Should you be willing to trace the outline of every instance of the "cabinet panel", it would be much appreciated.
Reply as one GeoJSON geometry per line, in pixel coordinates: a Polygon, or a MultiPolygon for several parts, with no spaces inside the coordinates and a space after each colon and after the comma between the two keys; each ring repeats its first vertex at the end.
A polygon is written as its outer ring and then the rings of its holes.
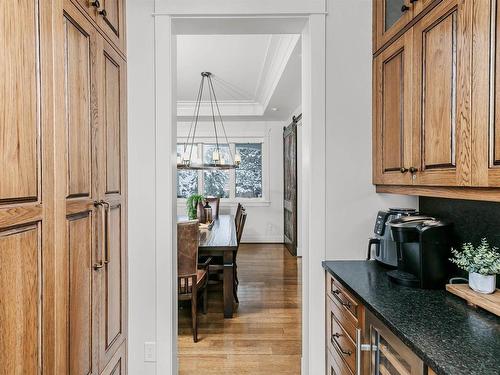
{"type": "Polygon", "coordinates": [[[92,130],[91,115],[92,111],[91,98],[91,37],[89,29],[85,29],[70,17],[65,17],[64,23],[65,41],[65,69],[66,107],[67,149],[68,177],[67,195],[70,197],[89,196],[91,192],[91,180],[92,130]]]}
{"type": "Polygon", "coordinates": [[[92,217],[90,212],[72,217],[68,221],[69,279],[69,364],[70,374],[74,375],[93,374],[95,367],[93,349],[95,331],[93,325],[93,311],[95,311],[93,269],[94,240],[92,217]]]}
{"type": "Polygon", "coordinates": [[[412,83],[414,92],[413,125],[413,157],[412,166],[418,169],[413,182],[418,185],[471,186],[471,88],[470,84],[471,36],[471,7],[469,1],[445,0],[432,10],[414,26],[414,78],[412,83]]]}
{"type": "Polygon", "coordinates": [[[39,366],[41,359],[41,349],[39,344],[41,337],[40,321],[41,317],[41,256],[39,227],[35,225],[13,230],[0,232],[0,292],[1,307],[0,312],[0,374],[4,375],[19,374],[42,374],[39,366]]]}
{"type": "Polygon", "coordinates": [[[120,115],[122,113],[121,104],[121,82],[122,73],[120,64],[111,56],[105,52],[104,55],[104,80],[103,78],[105,92],[104,96],[105,104],[104,108],[106,109],[105,116],[106,140],[105,144],[106,162],[106,193],[119,193],[121,182],[121,144],[120,146],[121,135],[120,126],[121,122],[120,115]]]}
{"type": "Polygon", "coordinates": [[[374,118],[375,124],[374,143],[374,179],[376,183],[389,184],[407,184],[412,182],[407,169],[411,159],[411,142],[409,138],[411,134],[411,92],[412,32],[411,29],[374,59],[374,118]]]}
{"type": "Polygon", "coordinates": [[[40,105],[38,93],[40,81],[39,72],[39,57],[38,53],[39,37],[37,1],[29,0],[2,1],[0,5],[0,44],[2,53],[0,55],[0,142],[0,201],[25,200],[36,200],[38,193],[39,181],[39,161],[40,157],[39,148],[40,105]]]}

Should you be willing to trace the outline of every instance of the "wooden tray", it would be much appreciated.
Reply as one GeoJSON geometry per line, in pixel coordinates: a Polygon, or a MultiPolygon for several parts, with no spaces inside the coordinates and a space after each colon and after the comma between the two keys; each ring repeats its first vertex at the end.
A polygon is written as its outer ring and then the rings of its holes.
{"type": "Polygon", "coordinates": [[[495,293],[489,294],[483,294],[476,292],[469,287],[468,284],[446,284],[446,290],[451,293],[456,295],[461,298],[466,300],[468,305],[474,307],[480,307],[500,317],[500,289],[496,289],[495,293]]]}

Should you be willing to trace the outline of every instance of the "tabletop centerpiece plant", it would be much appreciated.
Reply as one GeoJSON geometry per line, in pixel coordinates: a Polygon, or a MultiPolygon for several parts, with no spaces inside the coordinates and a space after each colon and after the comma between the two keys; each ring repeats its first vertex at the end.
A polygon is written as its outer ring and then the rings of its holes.
{"type": "Polygon", "coordinates": [[[464,243],[461,250],[452,249],[452,254],[455,256],[449,260],[459,267],[459,268],[469,272],[469,287],[478,293],[489,294],[495,292],[496,286],[496,275],[500,273],[500,253],[497,247],[492,247],[484,237],[478,247],[474,247],[472,243],[464,243]]]}
{"type": "Polygon", "coordinates": [[[189,220],[193,220],[197,219],[198,203],[204,201],[204,196],[199,194],[192,194],[192,195],[188,197],[186,204],[187,213],[188,217],[189,220]]]}

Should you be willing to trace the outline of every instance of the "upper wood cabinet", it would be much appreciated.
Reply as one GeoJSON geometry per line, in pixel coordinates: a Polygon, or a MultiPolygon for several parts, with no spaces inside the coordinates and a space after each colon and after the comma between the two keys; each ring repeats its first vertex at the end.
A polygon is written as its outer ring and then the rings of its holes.
{"type": "Polygon", "coordinates": [[[431,9],[397,40],[393,42],[374,58],[374,184],[386,185],[453,186],[472,186],[472,87],[471,80],[472,58],[473,0],[443,0],[431,9]],[[400,170],[399,177],[397,172],[398,166],[400,170]]]}
{"type": "Polygon", "coordinates": [[[471,186],[471,128],[471,87],[470,83],[471,61],[471,2],[460,0],[444,0],[413,26],[413,79],[412,83],[413,97],[413,131],[412,135],[413,153],[412,167],[416,169],[413,182],[417,185],[463,186],[471,186]]]}
{"type": "Polygon", "coordinates": [[[412,184],[411,175],[408,170],[412,161],[411,124],[412,94],[411,90],[412,70],[412,30],[409,30],[375,58],[373,66],[374,88],[373,102],[374,134],[374,156],[373,160],[374,180],[376,184],[412,184]]]}
{"type": "Polygon", "coordinates": [[[373,42],[375,51],[379,50],[385,44],[399,33],[410,21],[427,8],[431,4],[441,0],[374,0],[373,5],[374,38],[373,42]]]}
{"type": "Polygon", "coordinates": [[[126,51],[126,44],[125,35],[126,31],[125,22],[125,0],[71,0],[75,3],[89,15],[102,31],[111,43],[117,47],[124,55],[126,51]]]}
{"type": "Polygon", "coordinates": [[[489,187],[500,187],[500,107],[499,103],[500,97],[500,41],[499,37],[500,27],[500,1],[495,0],[474,1],[474,11],[473,16],[474,28],[473,41],[474,39],[473,52],[474,56],[472,69],[473,75],[472,83],[473,87],[472,94],[473,108],[472,147],[473,151],[472,160],[473,182],[474,186],[489,187]]]}

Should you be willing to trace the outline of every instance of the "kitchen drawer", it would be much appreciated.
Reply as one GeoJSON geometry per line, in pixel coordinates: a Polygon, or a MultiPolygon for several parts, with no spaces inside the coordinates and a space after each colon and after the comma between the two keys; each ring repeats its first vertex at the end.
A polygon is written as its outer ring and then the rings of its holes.
{"type": "Polygon", "coordinates": [[[327,350],[327,370],[326,375],[354,375],[349,368],[336,352],[333,353],[327,350]]]}
{"type": "Polygon", "coordinates": [[[356,342],[350,336],[337,319],[334,313],[333,303],[334,302],[327,298],[327,346],[330,352],[337,355],[342,358],[353,373],[356,371],[356,342]]]}
{"type": "Polygon", "coordinates": [[[333,314],[344,329],[348,334],[353,341],[356,341],[356,329],[360,328],[353,320],[350,315],[343,307],[337,299],[333,298],[328,298],[327,304],[329,309],[333,314]]]}
{"type": "Polygon", "coordinates": [[[330,298],[336,302],[343,312],[345,312],[345,316],[352,321],[355,326],[359,326],[359,323],[362,319],[362,315],[363,311],[362,304],[357,301],[354,297],[341,286],[339,282],[335,280],[333,276],[327,272],[326,275],[326,288],[327,294],[330,298]]]}

